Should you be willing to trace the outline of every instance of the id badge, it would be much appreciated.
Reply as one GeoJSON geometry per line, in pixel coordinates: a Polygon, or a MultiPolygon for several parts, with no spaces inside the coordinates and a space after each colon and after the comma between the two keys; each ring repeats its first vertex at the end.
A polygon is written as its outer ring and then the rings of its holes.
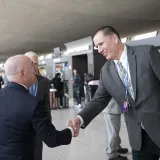
{"type": "Polygon", "coordinates": [[[124,101],[123,106],[123,114],[127,114],[128,112],[129,102],[128,101],[124,101]]]}

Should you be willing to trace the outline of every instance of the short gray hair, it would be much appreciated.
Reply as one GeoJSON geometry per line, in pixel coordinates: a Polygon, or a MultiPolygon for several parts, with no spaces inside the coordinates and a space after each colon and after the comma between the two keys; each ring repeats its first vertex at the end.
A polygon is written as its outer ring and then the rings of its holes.
{"type": "Polygon", "coordinates": [[[26,51],[25,56],[34,56],[38,57],[38,56],[35,52],[31,51],[28,52],[27,53],[26,51]]]}

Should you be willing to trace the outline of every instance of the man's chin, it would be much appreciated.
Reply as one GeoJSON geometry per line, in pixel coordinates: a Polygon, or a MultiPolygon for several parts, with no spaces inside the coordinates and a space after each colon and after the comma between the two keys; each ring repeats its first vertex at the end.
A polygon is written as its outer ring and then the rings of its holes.
{"type": "Polygon", "coordinates": [[[37,78],[35,78],[34,83],[34,85],[37,81],[37,78]]]}
{"type": "Polygon", "coordinates": [[[108,56],[104,57],[108,60],[110,60],[112,59],[108,56]]]}

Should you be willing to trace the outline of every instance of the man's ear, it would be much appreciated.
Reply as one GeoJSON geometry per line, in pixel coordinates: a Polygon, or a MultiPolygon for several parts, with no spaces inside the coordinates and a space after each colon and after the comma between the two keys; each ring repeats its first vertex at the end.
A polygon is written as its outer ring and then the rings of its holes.
{"type": "Polygon", "coordinates": [[[20,70],[20,72],[22,75],[26,75],[25,74],[24,70],[20,70]]]}
{"type": "Polygon", "coordinates": [[[117,45],[118,41],[119,43],[119,39],[117,35],[115,34],[113,34],[112,37],[117,45]]]}

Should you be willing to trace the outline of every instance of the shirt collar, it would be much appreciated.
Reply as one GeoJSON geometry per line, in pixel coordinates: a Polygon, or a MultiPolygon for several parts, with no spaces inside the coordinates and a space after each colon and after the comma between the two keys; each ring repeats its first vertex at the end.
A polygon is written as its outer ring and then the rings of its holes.
{"type": "MultiPolygon", "coordinates": [[[[123,62],[125,60],[127,53],[127,49],[126,45],[124,45],[124,49],[120,58],[119,61],[123,62]]],[[[114,60],[114,61],[117,65],[118,60],[114,60]]]]}
{"type": "Polygon", "coordinates": [[[28,89],[25,85],[18,83],[18,84],[22,86],[28,90],[28,89]]]}

